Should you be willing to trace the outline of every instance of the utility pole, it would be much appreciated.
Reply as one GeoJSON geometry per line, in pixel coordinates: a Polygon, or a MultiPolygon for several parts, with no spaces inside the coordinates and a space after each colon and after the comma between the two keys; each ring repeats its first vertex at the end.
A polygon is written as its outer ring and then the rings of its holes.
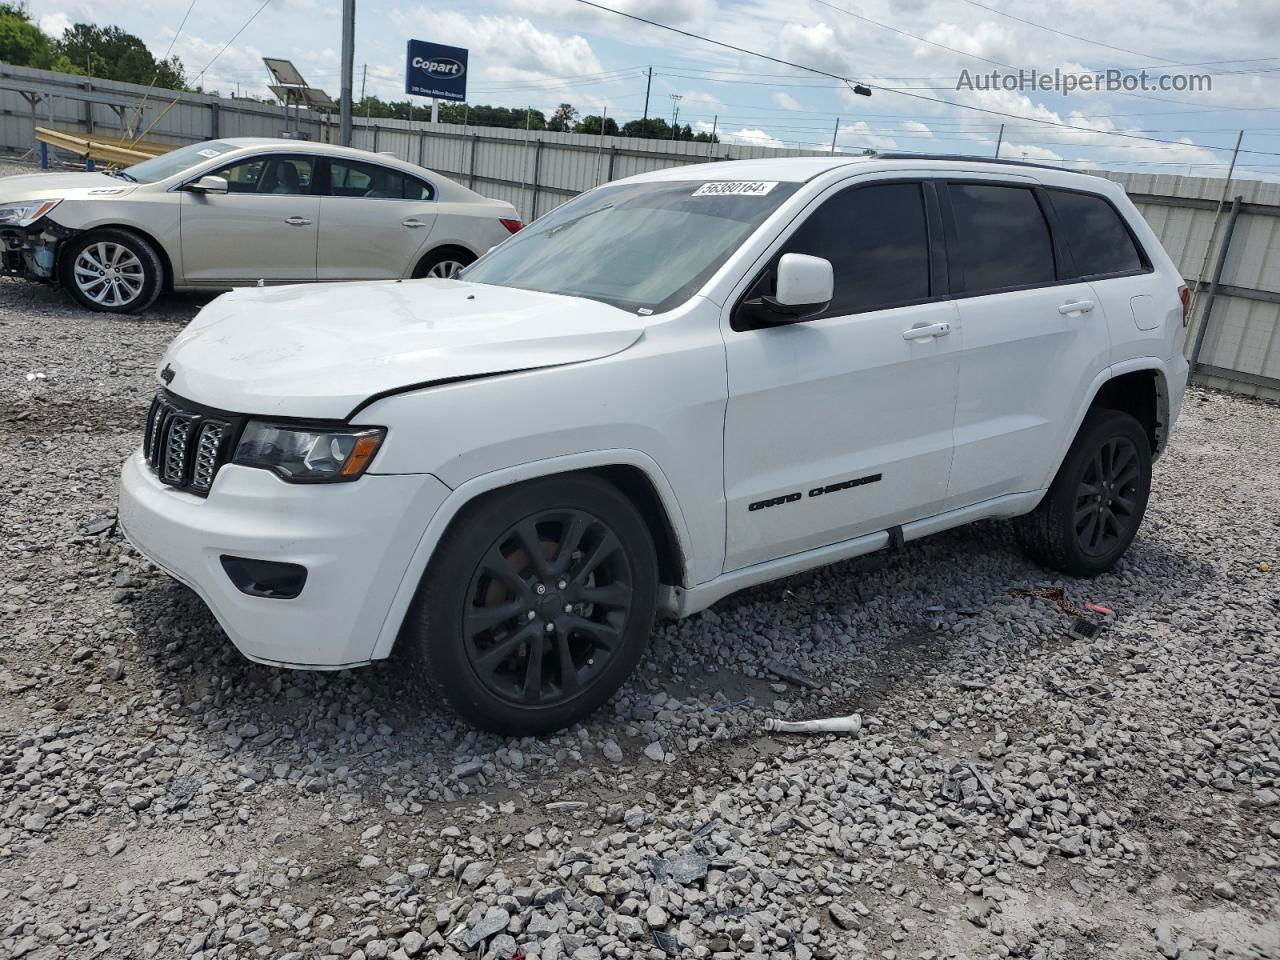
{"type": "Polygon", "coordinates": [[[340,118],[340,143],[345,146],[350,146],[352,137],[352,101],[355,11],[355,0],[343,0],[342,15],[340,118]]]}
{"type": "Polygon", "coordinates": [[[1000,152],[1003,136],[1004,128],[1004,124],[1001,123],[994,156],[998,159],[1000,152]]]}
{"type": "Polygon", "coordinates": [[[711,136],[712,142],[715,142],[716,133],[718,125],[718,114],[713,116],[713,128],[711,132],[711,136]]]}
{"type": "Polygon", "coordinates": [[[648,69],[648,77],[646,85],[646,89],[644,110],[642,124],[647,124],[647,118],[652,77],[653,70],[651,66],[648,69]]]}
{"type": "Polygon", "coordinates": [[[679,105],[679,101],[683,99],[683,96],[674,93],[669,95],[673,101],[672,140],[676,140],[676,126],[678,119],[679,105]]]}
{"type": "Polygon", "coordinates": [[[836,148],[836,143],[840,122],[839,117],[836,117],[830,151],[833,156],[836,148]]]}
{"type": "Polygon", "coordinates": [[[362,75],[361,98],[362,102],[366,97],[367,73],[367,62],[362,67],[362,75]]]}

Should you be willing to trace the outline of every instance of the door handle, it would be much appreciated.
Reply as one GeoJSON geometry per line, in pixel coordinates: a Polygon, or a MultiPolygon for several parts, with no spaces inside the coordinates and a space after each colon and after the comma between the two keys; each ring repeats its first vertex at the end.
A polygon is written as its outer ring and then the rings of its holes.
{"type": "Polygon", "coordinates": [[[412,217],[402,221],[402,225],[409,228],[419,228],[427,225],[422,221],[412,217]]]}
{"type": "Polygon", "coordinates": [[[299,216],[292,216],[283,221],[287,224],[293,226],[303,226],[310,225],[314,222],[310,219],[299,216]]]}
{"type": "Polygon", "coordinates": [[[922,324],[903,331],[903,340],[911,341],[936,338],[946,336],[951,332],[951,323],[943,322],[929,324],[922,324]]]}
{"type": "Polygon", "coordinates": [[[1081,300],[1062,304],[1058,308],[1058,312],[1063,315],[1082,314],[1090,312],[1094,309],[1095,303],[1090,300],[1081,300]]]}

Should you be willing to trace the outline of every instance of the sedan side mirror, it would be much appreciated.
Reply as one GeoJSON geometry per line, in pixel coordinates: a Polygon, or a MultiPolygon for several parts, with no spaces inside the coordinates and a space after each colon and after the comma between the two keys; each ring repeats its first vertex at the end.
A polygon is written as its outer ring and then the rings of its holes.
{"type": "Polygon", "coordinates": [[[206,175],[185,185],[183,189],[200,194],[228,194],[229,186],[226,178],[214,175],[206,175]]]}
{"type": "Polygon", "coordinates": [[[824,258],[789,252],[781,257],[776,269],[776,291],[774,296],[763,296],[743,304],[750,309],[752,319],[762,325],[780,325],[798,322],[818,316],[828,308],[834,293],[834,277],[832,263],[824,258]]]}

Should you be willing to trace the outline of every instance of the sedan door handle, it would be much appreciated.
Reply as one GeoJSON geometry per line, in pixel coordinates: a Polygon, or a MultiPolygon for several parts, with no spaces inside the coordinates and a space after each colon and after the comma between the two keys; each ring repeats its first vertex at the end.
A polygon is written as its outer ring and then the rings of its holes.
{"type": "Polygon", "coordinates": [[[1065,303],[1059,306],[1058,312],[1063,315],[1082,314],[1090,312],[1094,309],[1095,303],[1090,300],[1082,300],[1065,303]]]}
{"type": "Polygon", "coordinates": [[[911,341],[936,338],[949,335],[951,328],[950,323],[944,322],[929,324],[924,324],[916,326],[904,331],[902,335],[904,340],[911,341]]]}
{"type": "Polygon", "coordinates": [[[283,221],[287,224],[293,226],[305,226],[310,225],[314,222],[310,219],[299,216],[292,216],[283,221]]]}
{"type": "Polygon", "coordinates": [[[408,228],[419,228],[426,225],[424,222],[415,218],[409,218],[402,221],[402,225],[408,228]]]}

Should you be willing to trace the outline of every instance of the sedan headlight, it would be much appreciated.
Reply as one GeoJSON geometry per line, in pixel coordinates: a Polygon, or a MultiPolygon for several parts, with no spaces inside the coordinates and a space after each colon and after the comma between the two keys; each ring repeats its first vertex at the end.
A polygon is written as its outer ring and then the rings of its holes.
{"type": "Polygon", "coordinates": [[[0,205],[0,226],[7,226],[28,227],[47,214],[60,203],[61,199],[47,199],[0,205]]]}
{"type": "Polygon", "coordinates": [[[246,426],[237,446],[233,462],[240,465],[270,469],[286,481],[298,483],[351,481],[360,478],[370,464],[386,433],[384,428],[308,427],[250,421],[246,426]]]}

